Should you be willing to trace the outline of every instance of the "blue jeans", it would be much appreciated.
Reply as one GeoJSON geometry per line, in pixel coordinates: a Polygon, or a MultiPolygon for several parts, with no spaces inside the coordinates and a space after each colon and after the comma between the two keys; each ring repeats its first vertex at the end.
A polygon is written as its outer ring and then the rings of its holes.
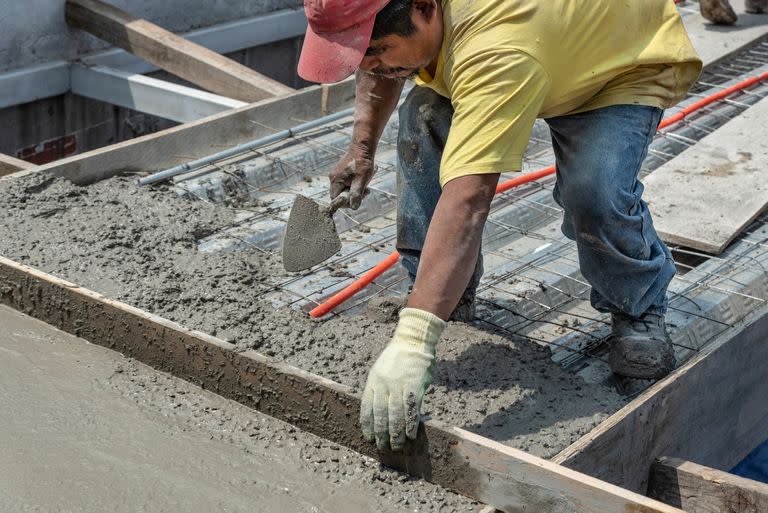
{"type": "MultiPolygon", "coordinates": [[[[642,199],[643,186],[637,177],[662,115],[661,109],[637,105],[617,105],[577,114],[547,119],[556,156],[557,178],[553,198],[564,210],[562,229],[565,236],[576,242],[581,273],[592,287],[591,304],[599,311],[638,317],[646,313],[663,314],[667,307],[666,290],[676,271],[671,253],[656,234],[647,205],[642,199]]],[[[450,101],[427,88],[414,87],[401,107],[398,143],[398,179],[397,248],[403,256],[402,262],[413,281],[429,224],[441,192],[438,180],[440,161],[450,127],[453,112],[450,101]]],[[[467,288],[473,294],[482,274],[481,258],[467,288]]]]}

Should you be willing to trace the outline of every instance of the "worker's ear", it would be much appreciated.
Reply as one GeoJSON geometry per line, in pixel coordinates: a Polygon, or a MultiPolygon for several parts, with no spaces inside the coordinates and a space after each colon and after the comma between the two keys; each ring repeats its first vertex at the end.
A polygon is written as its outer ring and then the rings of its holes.
{"type": "Polygon", "coordinates": [[[413,0],[413,6],[412,17],[420,19],[414,19],[414,24],[418,26],[422,24],[431,25],[435,20],[438,11],[437,6],[437,0],[413,0]],[[421,23],[417,22],[421,21],[421,23]]]}

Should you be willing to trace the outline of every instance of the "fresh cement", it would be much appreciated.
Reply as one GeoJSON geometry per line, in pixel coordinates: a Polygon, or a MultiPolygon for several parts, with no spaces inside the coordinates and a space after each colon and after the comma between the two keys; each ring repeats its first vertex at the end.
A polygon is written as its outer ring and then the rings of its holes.
{"type": "MultiPolygon", "coordinates": [[[[262,253],[255,249],[227,254],[198,253],[195,241],[231,224],[235,214],[229,207],[179,198],[171,190],[138,188],[133,179],[117,177],[85,188],[38,175],[0,182],[0,204],[4,205],[0,228],[0,254],[146,310],[229,341],[241,348],[254,348],[266,355],[361,390],[368,370],[391,336],[395,325],[364,317],[313,321],[300,312],[287,309],[275,310],[261,298],[286,276],[278,255],[262,253]]],[[[423,413],[452,425],[457,425],[540,456],[551,457],[584,434],[626,402],[611,388],[587,383],[550,361],[548,350],[523,340],[461,324],[450,324],[439,346],[434,382],[426,394],[423,413]]]]}
{"type": "Polygon", "coordinates": [[[383,468],[376,461],[316,437],[103,348],[64,333],[0,305],[0,406],[3,412],[0,430],[0,512],[44,511],[133,513],[138,512],[282,512],[319,513],[479,511],[480,505],[436,486],[383,468]]]}

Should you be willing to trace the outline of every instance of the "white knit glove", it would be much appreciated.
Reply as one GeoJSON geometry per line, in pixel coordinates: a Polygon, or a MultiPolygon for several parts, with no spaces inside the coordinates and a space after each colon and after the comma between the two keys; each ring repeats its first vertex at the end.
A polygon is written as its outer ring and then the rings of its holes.
{"type": "Polygon", "coordinates": [[[420,417],[420,410],[424,392],[432,380],[432,372],[435,359],[435,348],[446,323],[432,313],[412,308],[405,308],[400,313],[398,326],[392,339],[370,370],[362,399],[360,421],[364,436],[370,441],[375,441],[379,450],[385,450],[388,441],[393,451],[402,449],[406,437],[416,439],[420,417]]]}

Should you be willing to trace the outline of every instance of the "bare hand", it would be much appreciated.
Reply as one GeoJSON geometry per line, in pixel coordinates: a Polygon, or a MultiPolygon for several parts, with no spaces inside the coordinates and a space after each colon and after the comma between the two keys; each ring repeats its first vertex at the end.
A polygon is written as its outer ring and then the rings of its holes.
{"type": "Polygon", "coordinates": [[[331,199],[335,198],[344,190],[349,189],[349,208],[356,210],[360,207],[362,200],[367,193],[367,187],[375,173],[375,166],[372,156],[364,149],[352,145],[347,153],[329,175],[331,185],[330,190],[331,199]]]}

